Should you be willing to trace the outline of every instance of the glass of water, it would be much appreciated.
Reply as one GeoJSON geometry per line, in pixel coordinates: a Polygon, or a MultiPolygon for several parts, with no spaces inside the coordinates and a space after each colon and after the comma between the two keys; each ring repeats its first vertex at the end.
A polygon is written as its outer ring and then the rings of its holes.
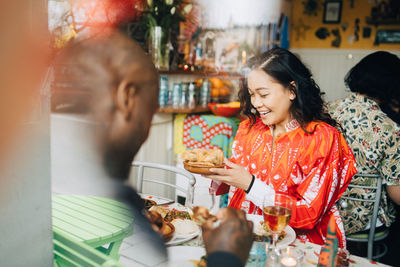
{"type": "Polygon", "coordinates": [[[192,209],[197,206],[202,206],[208,209],[211,213],[215,214],[215,190],[212,188],[208,186],[194,186],[193,190],[191,190],[188,194],[186,201],[186,206],[192,209]]]}

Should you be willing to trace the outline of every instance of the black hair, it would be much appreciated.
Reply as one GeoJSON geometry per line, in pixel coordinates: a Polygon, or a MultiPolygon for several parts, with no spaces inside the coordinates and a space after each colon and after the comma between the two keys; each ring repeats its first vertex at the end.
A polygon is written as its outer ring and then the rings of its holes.
{"type": "MultiPolygon", "coordinates": [[[[277,47],[263,53],[250,59],[248,65],[249,70],[260,69],[262,70],[286,88],[293,91],[297,96],[292,102],[290,108],[291,116],[298,121],[302,129],[306,132],[305,128],[310,121],[323,121],[334,127],[339,127],[338,123],[328,114],[324,106],[324,102],[322,98],[322,93],[319,87],[315,82],[309,69],[292,53],[285,49],[277,47]],[[295,86],[290,83],[294,82],[295,86]]],[[[243,114],[249,117],[252,125],[255,123],[258,113],[252,113],[253,107],[251,103],[250,96],[247,85],[247,77],[239,93],[243,114]]]]}
{"type": "Polygon", "coordinates": [[[351,91],[366,95],[366,96],[376,100],[382,111],[386,113],[393,121],[400,123],[400,59],[396,55],[383,51],[379,51],[368,55],[365,57],[348,72],[345,78],[345,84],[351,91]]]}

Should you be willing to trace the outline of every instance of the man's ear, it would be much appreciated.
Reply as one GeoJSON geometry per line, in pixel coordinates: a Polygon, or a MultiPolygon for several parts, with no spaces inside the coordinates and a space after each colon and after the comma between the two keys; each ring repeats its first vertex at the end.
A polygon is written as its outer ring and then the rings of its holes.
{"type": "Polygon", "coordinates": [[[290,94],[289,99],[293,101],[296,97],[296,87],[297,87],[295,82],[293,81],[291,81],[289,87],[290,85],[290,94]]]}
{"type": "Polygon", "coordinates": [[[131,82],[126,80],[122,80],[118,85],[116,92],[116,106],[118,110],[122,113],[123,117],[127,120],[129,120],[133,111],[133,109],[135,105],[135,97],[137,93],[137,89],[135,85],[131,82]]]}

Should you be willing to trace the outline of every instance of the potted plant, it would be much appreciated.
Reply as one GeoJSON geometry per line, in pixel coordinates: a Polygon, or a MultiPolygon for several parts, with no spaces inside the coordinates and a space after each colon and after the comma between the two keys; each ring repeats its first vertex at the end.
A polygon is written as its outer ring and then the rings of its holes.
{"type": "Polygon", "coordinates": [[[163,70],[169,70],[169,52],[171,45],[171,37],[176,39],[179,31],[179,23],[185,21],[185,16],[191,11],[192,7],[191,3],[180,0],[147,0],[146,6],[143,13],[142,22],[147,26],[147,35],[149,42],[149,52],[152,56],[153,62],[158,69],[163,70]]]}

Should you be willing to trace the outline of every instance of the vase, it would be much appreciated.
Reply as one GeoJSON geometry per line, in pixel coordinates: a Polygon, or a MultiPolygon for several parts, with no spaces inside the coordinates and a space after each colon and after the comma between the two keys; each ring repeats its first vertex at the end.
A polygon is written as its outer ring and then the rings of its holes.
{"type": "Polygon", "coordinates": [[[149,51],[151,54],[153,61],[153,63],[157,69],[162,70],[169,70],[169,36],[170,38],[169,30],[164,29],[159,26],[155,26],[150,28],[150,44],[149,51]]]}

